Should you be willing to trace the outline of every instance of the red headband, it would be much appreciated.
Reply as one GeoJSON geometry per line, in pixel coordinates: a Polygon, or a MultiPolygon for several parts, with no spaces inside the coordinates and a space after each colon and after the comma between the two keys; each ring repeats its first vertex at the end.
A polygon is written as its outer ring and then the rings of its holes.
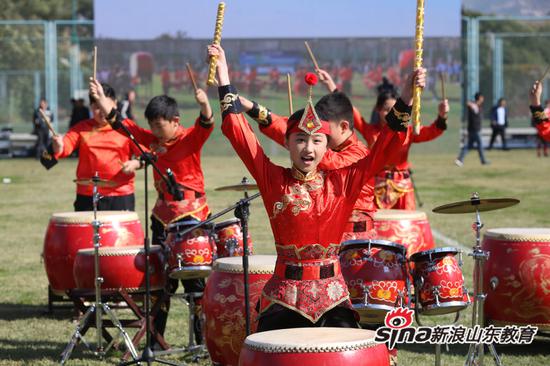
{"type": "Polygon", "coordinates": [[[305,76],[305,81],[309,86],[309,95],[307,103],[300,121],[288,119],[287,135],[297,132],[304,132],[310,135],[317,133],[322,133],[330,136],[330,128],[328,122],[320,119],[317,114],[313,105],[311,96],[312,92],[312,86],[317,83],[317,76],[312,73],[307,73],[305,76]]]}

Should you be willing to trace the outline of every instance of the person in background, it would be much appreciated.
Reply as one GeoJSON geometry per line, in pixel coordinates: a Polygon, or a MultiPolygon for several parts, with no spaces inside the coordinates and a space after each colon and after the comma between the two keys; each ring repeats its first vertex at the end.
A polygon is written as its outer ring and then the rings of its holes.
{"type": "Polygon", "coordinates": [[[54,119],[53,114],[49,108],[46,99],[42,98],[40,100],[38,108],[36,108],[33,114],[33,132],[37,137],[35,148],[36,154],[36,158],[39,159],[50,143],[50,133],[47,125],[45,121],[43,116],[46,116],[52,124],[54,119]]]}
{"type": "Polygon", "coordinates": [[[476,145],[479,155],[481,163],[484,165],[491,164],[485,157],[480,133],[482,124],[482,106],[484,101],[484,97],[481,93],[477,92],[474,97],[474,101],[469,101],[467,104],[467,129],[468,135],[467,142],[463,145],[458,157],[455,161],[455,164],[461,168],[464,164],[464,158],[470,148],[471,150],[476,145]]]}
{"type": "Polygon", "coordinates": [[[133,113],[132,108],[135,101],[136,95],[136,94],[135,90],[131,89],[126,93],[124,100],[118,103],[117,108],[120,112],[122,117],[125,119],[129,119],[133,120],[135,119],[133,113]]]}
{"type": "Polygon", "coordinates": [[[491,114],[491,121],[492,133],[488,150],[492,149],[497,136],[500,135],[502,143],[502,150],[510,150],[507,148],[505,132],[508,125],[508,112],[506,106],[506,101],[504,98],[500,98],[497,103],[493,108],[491,114]]]}

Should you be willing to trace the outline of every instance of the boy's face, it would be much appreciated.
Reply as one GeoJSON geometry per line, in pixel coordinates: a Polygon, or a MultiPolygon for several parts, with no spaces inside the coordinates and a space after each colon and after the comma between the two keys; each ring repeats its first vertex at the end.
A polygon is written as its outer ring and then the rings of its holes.
{"type": "Polygon", "coordinates": [[[177,130],[179,125],[179,117],[174,117],[170,120],[161,117],[157,119],[149,121],[149,125],[151,129],[152,134],[159,140],[159,143],[165,143],[173,139],[176,135],[177,130]]]}
{"type": "Polygon", "coordinates": [[[285,142],[285,146],[289,151],[291,160],[294,166],[304,173],[308,173],[315,170],[322,159],[327,150],[327,136],[321,133],[310,135],[304,132],[293,132],[285,142]]]}
{"type": "MultiPolygon", "coordinates": [[[[101,125],[103,125],[107,124],[106,117],[101,110],[100,106],[95,102],[91,102],[90,106],[94,120],[101,125]]],[[[107,108],[109,111],[116,107],[116,101],[113,100],[109,98],[106,98],[106,104],[107,108]]]]}

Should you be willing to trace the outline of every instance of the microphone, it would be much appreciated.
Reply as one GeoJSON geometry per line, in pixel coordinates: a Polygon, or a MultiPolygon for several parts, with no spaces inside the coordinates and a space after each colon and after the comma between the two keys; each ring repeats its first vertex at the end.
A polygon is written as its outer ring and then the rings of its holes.
{"type": "Polygon", "coordinates": [[[169,188],[170,193],[174,198],[177,202],[183,200],[183,195],[181,191],[179,190],[174,176],[173,173],[169,167],[167,170],[166,168],[166,174],[168,179],[169,185],[168,190],[169,188]]]}

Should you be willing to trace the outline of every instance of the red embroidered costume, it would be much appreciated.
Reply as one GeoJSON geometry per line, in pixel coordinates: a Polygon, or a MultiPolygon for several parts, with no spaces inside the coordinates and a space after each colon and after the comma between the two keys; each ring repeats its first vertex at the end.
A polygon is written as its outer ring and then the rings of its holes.
{"type": "MultiPolygon", "coordinates": [[[[362,187],[376,171],[382,168],[388,158],[392,160],[392,152],[398,150],[407,138],[407,130],[403,128],[404,132],[393,132],[389,128],[384,130],[369,155],[348,167],[335,170],[317,170],[305,175],[296,169],[284,168],[273,164],[264,153],[253,131],[241,113],[242,108],[235,88],[231,84],[219,87],[223,121],[222,130],[258,184],[269,217],[278,256],[274,275],[264,288],[260,302],[260,311],[262,315],[272,306],[276,304],[300,314],[314,323],[325,313],[338,306],[351,307],[348,291],[339,266],[338,254],[341,238],[362,187]]],[[[399,101],[405,110],[411,109],[399,101]]],[[[400,127],[399,121],[395,124],[400,127]]]]}
{"type": "MultiPolygon", "coordinates": [[[[379,172],[375,178],[374,193],[377,207],[383,209],[396,209],[415,210],[416,206],[408,156],[411,144],[430,141],[440,136],[447,129],[446,119],[439,117],[429,126],[421,126],[419,135],[412,134],[412,126],[408,126],[409,132],[411,136],[406,142],[399,154],[396,164],[386,166],[383,170],[379,172]]],[[[381,124],[370,124],[365,121],[358,110],[354,107],[354,126],[363,136],[367,142],[368,146],[373,146],[383,128],[381,124]]]]}
{"type": "MultiPolygon", "coordinates": [[[[375,238],[376,234],[373,224],[373,216],[376,211],[376,207],[374,203],[374,180],[372,179],[361,188],[361,192],[355,204],[354,208],[346,226],[342,241],[357,239],[362,239],[375,238]]],[[[348,139],[335,149],[328,149],[318,167],[321,170],[333,170],[343,168],[352,165],[369,154],[369,150],[358,138],[354,132],[348,139]]],[[[247,113],[258,122],[261,132],[280,145],[284,146],[288,117],[281,116],[274,113],[269,109],[254,102],[254,108],[247,113]]]]}
{"type": "Polygon", "coordinates": [[[539,136],[545,140],[550,142],[550,118],[544,111],[543,106],[537,105],[539,106],[530,106],[532,114],[532,119],[534,124],[538,131],[539,136]]]}

